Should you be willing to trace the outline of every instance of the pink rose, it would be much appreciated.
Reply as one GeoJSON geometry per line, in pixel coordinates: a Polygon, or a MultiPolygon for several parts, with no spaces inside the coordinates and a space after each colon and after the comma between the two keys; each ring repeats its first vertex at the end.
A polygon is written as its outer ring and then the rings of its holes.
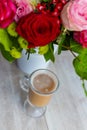
{"type": "Polygon", "coordinates": [[[33,7],[29,1],[30,0],[15,0],[15,1],[17,5],[17,9],[15,19],[15,21],[17,21],[23,16],[24,16],[33,11],[33,7]]]}
{"type": "Polygon", "coordinates": [[[15,15],[16,9],[16,8],[13,2],[11,1],[13,0],[0,0],[0,28],[6,28],[13,20],[15,15]]]}
{"type": "Polygon", "coordinates": [[[64,7],[61,13],[61,16],[62,22],[65,28],[72,31],[78,31],[87,30],[87,0],[72,0],[68,2],[64,7]]]}
{"type": "Polygon", "coordinates": [[[83,30],[85,31],[78,32],[74,32],[74,38],[78,43],[83,44],[81,45],[85,48],[87,48],[87,30],[83,30]]]}

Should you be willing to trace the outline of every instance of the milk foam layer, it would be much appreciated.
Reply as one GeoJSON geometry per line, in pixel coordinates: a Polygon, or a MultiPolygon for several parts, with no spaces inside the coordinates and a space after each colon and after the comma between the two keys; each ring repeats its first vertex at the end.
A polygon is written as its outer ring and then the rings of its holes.
{"type": "Polygon", "coordinates": [[[37,90],[41,92],[46,93],[50,92],[55,89],[55,82],[54,81],[49,75],[45,74],[41,74],[37,75],[36,77],[34,77],[33,81],[33,85],[37,90]]]}

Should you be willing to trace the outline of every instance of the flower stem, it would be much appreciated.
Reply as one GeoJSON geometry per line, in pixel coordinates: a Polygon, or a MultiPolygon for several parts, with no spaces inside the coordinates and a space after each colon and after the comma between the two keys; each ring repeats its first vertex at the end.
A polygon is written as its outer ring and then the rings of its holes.
{"type": "Polygon", "coordinates": [[[84,90],[86,97],[87,95],[87,91],[85,85],[84,80],[82,80],[82,86],[84,90]]]}
{"type": "Polygon", "coordinates": [[[63,45],[61,46],[63,47],[70,51],[75,58],[77,57],[74,53],[70,48],[71,47],[67,47],[63,45]]]}

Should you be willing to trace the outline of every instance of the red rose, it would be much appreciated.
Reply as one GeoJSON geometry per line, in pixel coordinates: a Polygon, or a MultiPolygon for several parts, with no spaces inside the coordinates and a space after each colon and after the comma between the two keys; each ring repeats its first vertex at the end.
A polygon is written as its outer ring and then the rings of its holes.
{"type": "Polygon", "coordinates": [[[87,30],[83,30],[85,31],[78,32],[74,32],[74,39],[81,44],[83,44],[81,45],[85,48],[87,48],[87,30]]]}
{"type": "Polygon", "coordinates": [[[58,36],[60,32],[60,26],[58,20],[58,18],[53,16],[49,14],[46,14],[36,13],[33,12],[23,17],[19,20],[18,25],[16,29],[16,30],[20,36],[21,36],[26,39],[29,43],[29,48],[33,47],[42,46],[43,46],[51,42],[56,39],[57,35],[58,36]]]}

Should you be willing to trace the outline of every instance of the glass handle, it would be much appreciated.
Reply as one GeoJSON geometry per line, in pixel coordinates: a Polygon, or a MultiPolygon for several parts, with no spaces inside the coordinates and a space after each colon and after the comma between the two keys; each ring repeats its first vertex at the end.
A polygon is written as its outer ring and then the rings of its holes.
{"type": "Polygon", "coordinates": [[[21,80],[20,78],[19,84],[20,82],[20,86],[24,91],[29,92],[29,75],[25,75],[21,80]]]}

